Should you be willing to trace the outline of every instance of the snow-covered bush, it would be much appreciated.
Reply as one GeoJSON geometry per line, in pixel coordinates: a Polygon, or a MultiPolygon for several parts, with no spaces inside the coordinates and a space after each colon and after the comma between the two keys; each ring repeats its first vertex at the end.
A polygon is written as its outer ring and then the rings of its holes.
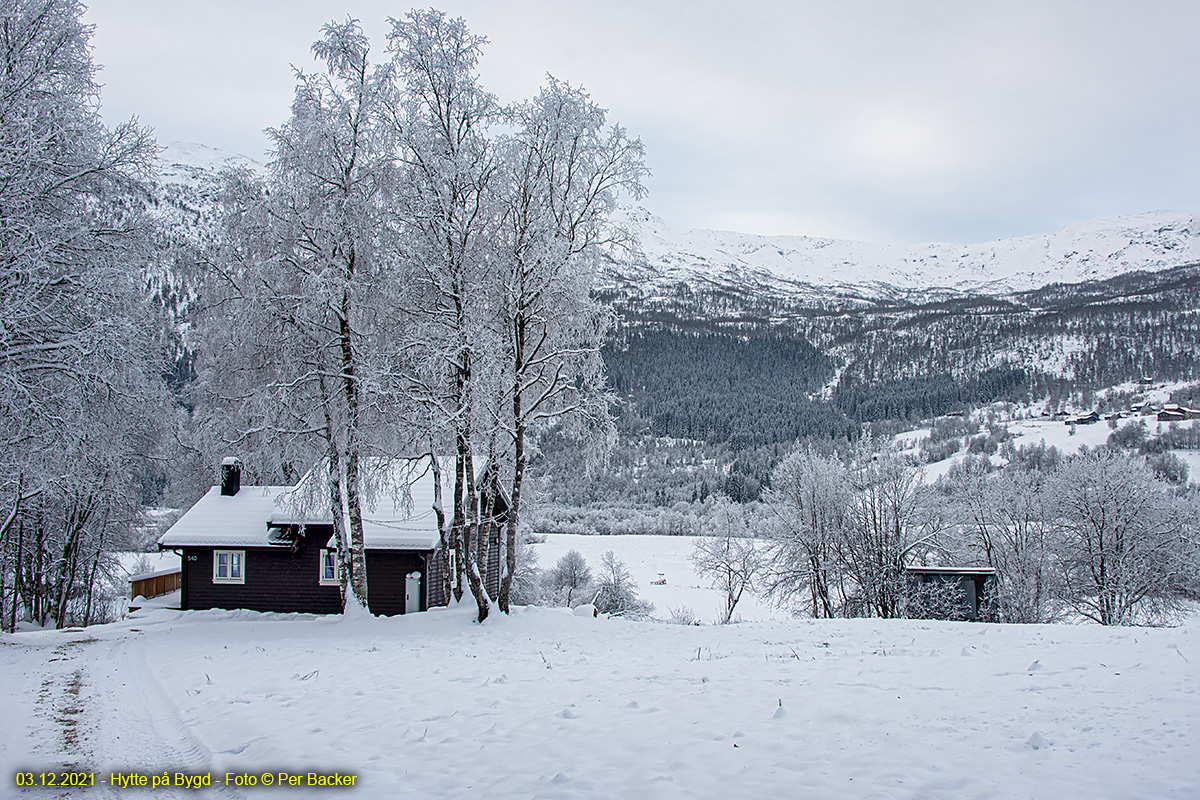
{"type": "MultiPolygon", "coordinates": [[[[534,536],[526,536],[517,544],[517,566],[513,575],[510,591],[510,602],[515,605],[545,605],[548,601],[543,572],[538,567],[538,557],[532,545],[536,541],[534,536]]],[[[544,541],[544,537],[537,537],[539,541],[544,541]]]]}
{"type": "Polygon", "coordinates": [[[572,549],[560,558],[554,567],[546,573],[544,581],[545,593],[550,603],[572,607],[591,600],[589,589],[592,584],[592,573],[580,551],[572,549]]]}
{"type": "Polygon", "coordinates": [[[1120,448],[1126,450],[1138,450],[1145,442],[1147,438],[1147,430],[1144,422],[1139,420],[1129,422],[1119,428],[1109,435],[1107,442],[1109,447],[1120,448]]]}
{"type": "Polygon", "coordinates": [[[952,438],[939,441],[935,443],[928,440],[922,441],[921,452],[921,458],[926,463],[936,463],[950,457],[959,451],[961,447],[961,441],[956,438],[952,438]]]}
{"type": "Polygon", "coordinates": [[[682,605],[677,608],[668,608],[668,621],[673,624],[692,626],[701,625],[700,621],[692,608],[685,605],[682,605]]]}
{"type": "Polygon", "coordinates": [[[1168,451],[1163,453],[1152,454],[1147,457],[1147,464],[1156,477],[1168,483],[1182,486],[1187,483],[1189,475],[1189,464],[1173,452],[1168,451]]]}
{"type": "Polygon", "coordinates": [[[641,600],[637,594],[637,585],[625,564],[616,557],[611,549],[605,553],[601,561],[601,570],[596,582],[597,589],[593,603],[599,612],[617,616],[636,617],[644,617],[653,610],[653,604],[641,600]]]}
{"type": "Polygon", "coordinates": [[[968,444],[968,452],[975,455],[984,454],[994,454],[999,448],[999,443],[988,434],[982,434],[982,433],[969,439],[968,444]]]}

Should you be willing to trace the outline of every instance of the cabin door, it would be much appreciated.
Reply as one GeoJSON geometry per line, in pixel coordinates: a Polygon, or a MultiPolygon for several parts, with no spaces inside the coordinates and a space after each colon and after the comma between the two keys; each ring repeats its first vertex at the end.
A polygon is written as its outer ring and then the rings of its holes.
{"type": "Polygon", "coordinates": [[[405,584],[405,613],[412,613],[420,611],[420,596],[421,572],[415,571],[407,574],[405,584]]]}

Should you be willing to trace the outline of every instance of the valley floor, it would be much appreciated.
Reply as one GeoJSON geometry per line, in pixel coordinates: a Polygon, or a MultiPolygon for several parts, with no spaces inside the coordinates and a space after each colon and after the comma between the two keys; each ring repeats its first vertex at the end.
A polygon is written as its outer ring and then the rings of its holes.
{"type": "Polygon", "coordinates": [[[212,773],[215,783],[227,772],[354,773],[355,790],[214,787],[210,790],[39,790],[28,797],[276,797],[735,798],[1194,798],[1200,795],[1200,616],[1177,628],[1108,630],[1097,626],[1028,626],[877,620],[793,620],[693,627],[577,616],[568,611],[530,608],[476,626],[466,606],[389,619],[156,610],[87,630],[0,635],[0,677],[6,690],[0,737],[1,796],[18,796],[14,772],[69,765],[107,775],[109,771],[212,773]]]}

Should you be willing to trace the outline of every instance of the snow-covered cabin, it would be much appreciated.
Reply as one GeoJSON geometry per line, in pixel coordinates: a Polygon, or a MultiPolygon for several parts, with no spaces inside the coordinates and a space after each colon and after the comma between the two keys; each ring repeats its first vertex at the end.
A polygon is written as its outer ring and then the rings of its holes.
{"type": "MultiPolygon", "coordinates": [[[[221,485],[213,487],[158,540],[159,548],[174,550],[182,556],[181,609],[235,608],[279,612],[340,613],[340,560],[336,553],[328,501],[321,503],[323,482],[313,469],[294,486],[241,486],[241,466],[237,459],[226,459],[221,466],[221,485]]],[[[433,504],[435,479],[427,467],[406,471],[401,482],[375,492],[362,510],[369,604],[373,613],[389,615],[422,611],[448,602],[443,595],[443,565],[449,561],[439,551],[439,536],[433,504]]],[[[489,553],[489,591],[496,593],[499,569],[499,532],[508,509],[502,492],[491,502],[495,523],[489,553]]],[[[449,514],[450,491],[443,493],[449,514]]]]}
{"type": "Polygon", "coordinates": [[[1174,403],[1167,403],[1157,416],[1158,421],[1181,421],[1200,418],[1200,410],[1188,408],[1174,403]]]}

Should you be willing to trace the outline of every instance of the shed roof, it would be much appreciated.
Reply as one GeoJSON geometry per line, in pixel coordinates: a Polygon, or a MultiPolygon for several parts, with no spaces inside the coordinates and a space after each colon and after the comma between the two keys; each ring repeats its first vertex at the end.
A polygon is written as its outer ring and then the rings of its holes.
{"type": "Polygon", "coordinates": [[[943,575],[992,575],[996,573],[995,569],[991,567],[953,567],[931,566],[908,566],[904,568],[906,572],[922,574],[943,575]]]}

